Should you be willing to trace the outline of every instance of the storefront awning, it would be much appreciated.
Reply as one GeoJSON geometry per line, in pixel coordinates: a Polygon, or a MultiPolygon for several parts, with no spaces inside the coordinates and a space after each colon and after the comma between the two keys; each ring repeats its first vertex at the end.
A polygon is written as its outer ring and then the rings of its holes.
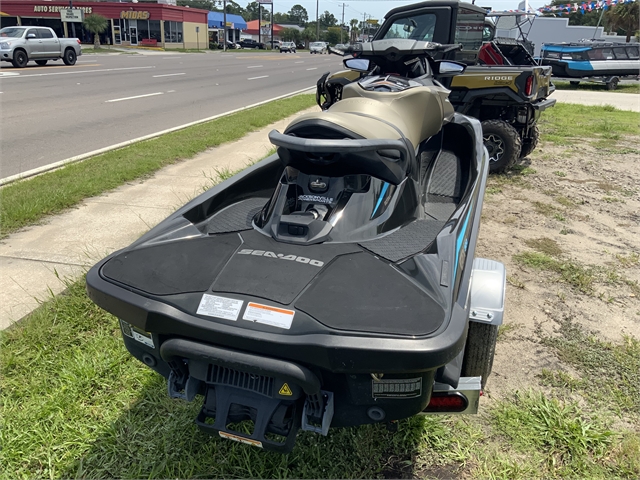
{"type": "MultiPolygon", "coordinates": [[[[240,30],[246,29],[247,25],[245,21],[241,16],[233,14],[226,14],[227,27],[240,30]]],[[[223,12],[209,12],[208,17],[208,28],[223,28],[224,16],[223,12]]]]}

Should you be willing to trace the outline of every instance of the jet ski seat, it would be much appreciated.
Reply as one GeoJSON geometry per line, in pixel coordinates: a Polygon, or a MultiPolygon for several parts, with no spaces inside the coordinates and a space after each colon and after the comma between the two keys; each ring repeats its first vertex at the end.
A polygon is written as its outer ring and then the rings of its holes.
{"type": "Polygon", "coordinates": [[[299,117],[290,124],[283,134],[273,130],[269,136],[271,142],[278,147],[278,155],[285,166],[292,166],[308,174],[340,176],[356,173],[365,173],[395,185],[401,183],[407,175],[417,169],[416,152],[420,144],[441,130],[444,112],[454,114],[451,105],[443,100],[438,91],[433,88],[424,86],[416,87],[391,95],[387,92],[368,91],[355,84],[346,86],[342,101],[336,103],[327,111],[308,113],[299,117]],[[408,110],[410,114],[404,116],[400,113],[408,110]]]}

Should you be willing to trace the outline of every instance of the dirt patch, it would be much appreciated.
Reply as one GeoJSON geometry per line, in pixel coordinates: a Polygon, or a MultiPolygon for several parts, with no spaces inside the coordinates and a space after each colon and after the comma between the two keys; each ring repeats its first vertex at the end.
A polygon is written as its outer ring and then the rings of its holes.
{"type": "MultiPolygon", "coordinates": [[[[574,373],[559,360],[553,350],[540,343],[542,336],[556,336],[561,322],[569,319],[605,341],[621,342],[625,335],[640,336],[640,171],[640,152],[634,149],[603,149],[586,142],[578,146],[561,147],[543,144],[510,175],[490,177],[484,206],[481,232],[476,255],[501,261],[506,265],[508,277],[505,325],[498,341],[492,376],[488,383],[488,401],[504,398],[515,390],[522,390],[539,384],[538,377],[544,368],[574,373]]],[[[625,138],[626,143],[638,145],[639,138],[625,138]]]]}

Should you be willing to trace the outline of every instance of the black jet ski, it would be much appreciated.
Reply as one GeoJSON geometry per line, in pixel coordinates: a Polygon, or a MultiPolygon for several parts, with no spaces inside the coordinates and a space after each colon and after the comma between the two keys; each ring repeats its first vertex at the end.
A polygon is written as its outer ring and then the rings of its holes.
{"type": "Polygon", "coordinates": [[[490,371],[498,325],[502,322],[505,276],[501,263],[474,258],[488,165],[479,121],[456,113],[447,99],[449,91],[432,79],[433,73],[453,75],[465,69],[460,63],[433,60],[430,55],[448,46],[410,40],[381,40],[364,45],[344,62],[348,68],[362,70],[362,79],[344,87],[343,99],[325,111],[301,115],[281,133],[272,130],[270,137],[278,152],[195,198],[128,247],[100,261],[87,274],[87,290],[92,301],[119,318],[125,344],[132,355],[168,379],[168,394],[191,401],[200,395],[205,399],[195,423],[206,432],[266,449],[284,452],[292,450],[299,428],[326,435],[329,428],[393,421],[425,412],[470,413],[477,411],[479,394],[490,371]],[[253,423],[252,434],[236,426],[245,420],[253,423]]]}

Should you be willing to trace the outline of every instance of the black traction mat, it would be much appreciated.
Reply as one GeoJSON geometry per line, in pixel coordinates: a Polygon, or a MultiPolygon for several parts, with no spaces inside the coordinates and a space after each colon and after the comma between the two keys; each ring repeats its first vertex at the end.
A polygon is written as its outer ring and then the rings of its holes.
{"type": "Polygon", "coordinates": [[[259,198],[252,198],[236,203],[225,208],[208,219],[205,233],[210,234],[215,234],[235,232],[252,229],[252,219],[264,206],[269,199],[257,197],[259,198]]]}
{"type": "Polygon", "coordinates": [[[446,222],[437,220],[426,219],[416,221],[384,237],[369,241],[359,243],[359,245],[377,255],[390,261],[395,262],[425,250],[434,240],[446,222]]]}
{"type": "Polygon", "coordinates": [[[296,308],[310,315],[320,322],[334,329],[363,332],[403,335],[427,335],[438,329],[444,320],[445,312],[439,304],[390,265],[367,254],[353,254],[339,257],[321,273],[319,277],[295,304],[296,308]]]}

